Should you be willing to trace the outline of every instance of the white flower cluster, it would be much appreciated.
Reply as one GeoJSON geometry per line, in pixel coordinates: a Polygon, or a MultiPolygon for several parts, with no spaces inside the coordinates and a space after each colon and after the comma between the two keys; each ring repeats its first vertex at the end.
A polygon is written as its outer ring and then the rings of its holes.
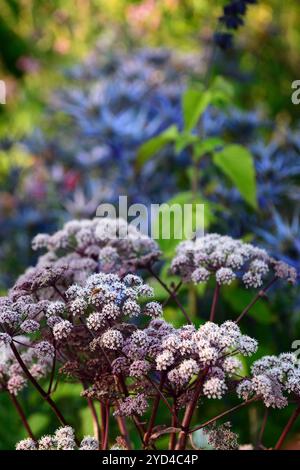
{"type": "Polygon", "coordinates": [[[203,394],[210,398],[221,398],[227,390],[226,377],[230,377],[238,372],[241,367],[241,363],[234,355],[238,353],[245,355],[250,355],[256,352],[257,348],[257,343],[254,339],[242,334],[238,326],[230,320],[219,326],[213,322],[208,322],[203,325],[197,330],[193,327],[187,326],[173,332],[162,340],[162,350],[156,358],[156,366],[158,370],[168,370],[168,379],[174,386],[179,387],[188,383],[192,377],[200,372],[203,376],[204,381],[203,388],[203,394]]]}
{"type": "MultiPolygon", "coordinates": [[[[156,302],[148,302],[142,308],[138,301],[142,296],[144,299],[147,293],[150,297],[154,294],[151,288],[144,283],[140,277],[131,274],[127,275],[122,279],[116,274],[109,274],[100,273],[89,276],[83,288],[76,285],[71,286],[66,292],[66,296],[70,300],[67,305],[68,310],[76,317],[87,315],[86,322],[88,328],[96,332],[110,327],[112,322],[116,322],[125,317],[136,317],[143,314],[152,318],[158,317],[162,315],[162,308],[160,304],[156,302]]],[[[103,339],[106,343],[111,335],[109,334],[103,339]]],[[[54,328],[60,328],[56,324],[54,328]]]]}
{"type": "Polygon", "coordinates": [[[102,336],[101,338],[101,342],[104,347],[111,350],[118,350],[122,348],[124,341],[122,334],[120,331],[112,329],[108,329],[102,336]]]}
{"type": "Polygon", "coordinates": [[[189,383],[192,378],[200,374],[203,379],[203,394],[210,398],[221,398],[227,390],[226,380],[231,378],[241,370],[241,363],[236,354],[251,355],[257,351],[257,342],[248,336],[242,334],[237,324],[231,321],[227,321],[220,326],[211,322],[204,323],[197,331],[194,326],[188,325],[176,329],[163,320],[153,319],[145,330],[138,330],[133,333],[124,341],[122,351],[123,355],[115,360],[113,366],[116,371],[128,373],[132,376],[140,377],[151,371],[155,373],[165,373],[170,386],[176,389],[184,389],[189,383]]]}
{"type": "Polygon", "coordinates": [[[32,320],[28,319],[23,322],[22,322],[20,326],[21,330],[25,333],[33,333],[39,330],[40,326],[39,322],[32,320]]]}
{"type": "Polygon", "coordinates": [[[48,318],[52,316],[58,316],[63,315],[63,314],[65,310],[65,305],[63,302],[59,301],[55,301],[48,304],[46,314],[47,318],[48,318]]]}
{"type": "Polygon", "coordinates": [[[73,327],[72,323],[67,320],[61,320],[63,321],[58,321],[54,324],[53,329],[53,335],[56,340],[63,340],[69,337],[73,329],[73,327]]]}
{"type": "Polygon", "coordinates": [[[157,243],[153,240],[140,232],[132,225],[122,219],[102,218],[103,217],[90,220],[74,220],[66,223],[62,229],[52,235],[40,234],[33,239],[32,245],[34,250],[46,249],[47,253],[39,258],[37,267],[51,266],[56,267],[64,265],[68,267],[64,272],[64,277],[80,283],[84,281],[88,275],[98,271],[122,273],[141,267],[156,260],[160,255],[157,243]]]}
{"type": "Polygon", "coordinates": [[[114,414],[116,416],[131,416],[136,414],[139,415],[143,415],[146,411],[149,405],[146,396],[142,393],[141,393],[134,396],[129,396],[120,402],[119,403],[118,407],[114,414]]]}
{"type": "Polygon", "coordinates": [[[221,425],[214,425],[210,428],[204,430],[204,435],[207,435],[207,440],[209,445],[215,450],[221,450],[225,451],[232,450],[238,450],[239,446],[238,445],[238,435],[231,430],[231,422],[227,422],[221,425]]]}
{"type": "MultiPolygon", "coordinates": [[[[9,346],[9,345],[12,340],[10,337],[10,341],[4,342],[0,345],[0,389],[8,390],[13,395],[18,395],[27,385],[27,379],[22,369],[16,359],[9,346]]],[[[38,380],[46,375],[49,370],[49,362],[44,358],[46,357],[41,358],[37,355],[34,348],[25,349],[27,348],[16,343],[16,346],[23,361],[26,365],[33,377],[38,380]]],[[[30,345],[26,337],[24,336],[17,336],[16,339],[20,342],[30,345]]],[[[0,335],[0,341],[1,339],[1,335],[5,335],[4,333],[0,335]]]]}
{"type": "Polygon", "coordinates": [[[300,396],[300,369],[299,364],[295,355],[291,353],[284,353],[277,356],[266,356],[253,363],[251,368],[252,376],[241,381],[237,387],[237,393],[240,398],[247,400],[255,396],[262,399],[266,407],[281,408],[287,406],[288,400],[284,393],[290,393],[299,398],[300,396]]]}
{"type": "Polygon", "coordinates": [[[68,426],[64,426],[56,430],[55,434],[52,436],[47,434],[37,441],[30,438],[25,439],[19,442],[16,446],[16,450],[26,451],[29,450],[99,450],[99,444],[98,440],[93,437],[89,436],[84,436],[78,448],[75,441],[75,433],[72,427],[68,426]]]}
{"type": "MultiPolygon", "coordinates": [[[[257,351],[257,341],[242,333],[237,323],[227,321],[220,325],[208,321],[198,328],[190,324],[177,329],[162,319],[162,306],[153,300],[153,289],[134,273],[137,268],[145,267],[159,256],[156,243],[118,219],[95,219],[91,221],[71,221],[51,237],[46,235],[35,237],[34,248],[44,247],[49,251],[39,260],[38,267],[30,269],[19,281],[8,297],[0,299],[0,346],[12,352],[12,342],[22,345],[15,339],[20,332],[35,336],[25,338],[25,352],[18,347],[23,361],[34,378],[38,380],[52,368],[54,356],[62,363],[62,371],[91,385],[85,393],[93,399],[112,398],[115,414],[121,416],[142,415],[157,392],[155,385],[161,383],[162,390],[168,397],[177,396],[184,406],[194,391],[199,391],[199,398],[220,399],[236,385],[237,395],[244,400],[254,397],[263,401],[267,407],[283,408],[288,403],[287,395],[292,394],[298,400],[300,396],[300,369],[294,355],[267,356],[253,364],[251,377],[241,379],[242,365],[239,356],[250,356],[257,351]],[[120,395],[114,375],[128,386],[125,398],[120,395]],[[143,315],[151,318],[148,326],[142,328],[140,320],[143,315]],[[130,231],[125,238],[121,236],[125,230],[130,231]]],[[[172,263],[172,271],[186,281],[207,282],[213,275],[218,285],[229,285],[240,276],[246,287],[260,287],[271,271],[275,277],[295,282],[297,273],[290,267],[269,257],[265,251],[227,236],[212,234],[195,240],[182,242],[172,263]]],[[[37,443],[28,438],[17,445],[18,450],[97,450],[100,444],[93,438],[86,435],[80,446],[76,446],[74,430],[66,426],[57,430],[53,436],[44,436],[37,443]]],[[[22,369],[11,354],[4,363],[0,363],[0,387],[15,395],[26,386],[27,380],[22,369]]],[[[216,449],[227,438],[227,448],[236,447],[235,437],[226,425],[213,433],[216,449]]]]}
{"type": "Polygon", "coordinates": [[[55,353],[55,350],[52,344],[51,344],[47,341],[41,341],[35,345],[35,351],[37,355],[40,359],[48,359],[53,357],[55,353]]]}
{"type": "Polygon", "coordinates": [[[216,234],[209,234],[192,241],[185,241],[180,243],[177,248],[177,253],[172,262],[171,268],[174,273],[180,275],[185,282],[193,282],[197,284],[208,281],[211,275],[214,275],[216,280],[219,285],[230,285],[238,276],[242,277],[242,281],[247,288],[251,287],[256,288],[262,286],[264,279],[272,268],[274,276],[284,279],[293,284],[296,280],[297,274],[295,269],[281,262],[276,261],[268,255],[266,251],[243,241],[234,239],[229,236],[223,236],[216,234]]]}
{"type": "Polygon", "coordinates": [[[227,386],[224,380],[218,377],[211,377],[206,380],[203,387],[203,394],[209,398],[217,399],[221,399],[224,394],[225,394],[227,390],[227,386]]]}
{"type": "Polygon", "coordinates": [[[12,339],[10,335],[6,333],[0,333],[0,346],[1,344],[8,345],[12,342],[12,339]]]}
{"type": "Polygon", "coordinates": [[[24,333],[29,335],[38,332],[41,328],[41,321],[43,320],[49,304],[49,300],[42,300],[38,301],[31,295],[22,290],[19,292],[12,289],[8,296],[0,297],[0,343],[10,343],[14,337],[24,333]]]}
{"type": "Polygon", "coordinates": [[[150,363],[144,360],[136,360],[135,362],[134,360],[130,366],[129,372],[129,376],[137,378],[140,378],[144,376],[145,375],[147,375],[151,368],[151,367],[150,363]]]}

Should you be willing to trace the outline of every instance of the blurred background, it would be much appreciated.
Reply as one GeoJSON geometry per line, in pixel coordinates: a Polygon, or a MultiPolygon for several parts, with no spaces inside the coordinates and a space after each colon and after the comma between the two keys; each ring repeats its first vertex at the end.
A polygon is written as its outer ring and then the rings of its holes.
{"type": "MultiPolygon", "coordinates": [[[[242,145],[251,153],[256,171],[256,204],[250,204],[236,185],[214,166],[209,155],[205,155],[196,167],[199,176],[193,188],[206,204],[210,213],[207,229],[244,238],[266,248],[274,255],[300,268],[300,159],[300,107],[291,102],[292,82],[300,78],[300,4],[295,0],[242,0],[239,13],[225,11],[231,1],[185,0],[55,0],[48,2],[33,0],[2,0],[0,19],[0,79],[6,84],[6,104],[0,104],[0,289],[3,295],[22,272],[36,261],[29,242],[36,233],[54,231],[70,218],[94,216],[100,202],[117,202],[119,194],[127,194],[131,202],[157,203],[177,199],[191,190],[190,171],[194,169],[188,147],[167,146],[154,153],[137,171],[136,164],[141,146],[174,125],[183,129],[182,96],[191,85],[206,90],[221,75],[231,98],[220,106],[208,104],[193,132],[200,138],[220,138],[225,143],[242,145]]],[[[289,350],[294,339],[300,338],[299,287],[272,293],[272,303],[262,303],[255,308],[244,327],[263,344],[257,356],[289,350]]],[[[56,398],[83,434],[92,432],[86,405],[77,385],[65,383],[57,389],[56,398]]],[[[5,395],[0,394],[0,449],[11,449],[24,435],[18,418],[5,395]]],[[[28,388],[21,396],[33,430],[40,435],[53,430],[55,424],[44,403],[28,388]]],[[[239,432],[242,444],[254,440],[262,418],[257,409],[249,409],[233,419],[234,430],[239,432]]],[[[234,286],[224,296],[222,318],[235,318],[247,301],[248,294],[234,286]]],[[[289,409],[274,413],[266,432],[266,444],[271,444],[289,416],[289,409]]],[[[167,261],[161,275],[167,276],[168,260],[174,251],[174,245],[161,245],[167,261]]],[[[179,326],[175,307],[166,308],[166,318],[179,326]]],[[[208,416],[222,408],[222,404],[213,402],[207,409],[208,416]]],[[[288,445],[296,448],[298,423],[288,445]]],[[[206,312],[202,289],[198,306],[206,312]]],[[[181,295],[189,303],[191,292],[187,290],[181,295]]],[[[164,293],[158,290],[158,295],[164,301],[164,293]]]]}

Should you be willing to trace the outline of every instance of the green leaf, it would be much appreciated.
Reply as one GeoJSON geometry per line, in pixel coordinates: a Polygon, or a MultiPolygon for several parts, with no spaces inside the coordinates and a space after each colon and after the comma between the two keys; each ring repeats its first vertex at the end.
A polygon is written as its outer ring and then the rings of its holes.
{"type": "Polygon", "coordinates": [[[80,394],[82,390],[82,386],[79,384],[61,383],[60,382],[58,387],[53,394],[55,400],[65,399],[67,397],[77,398],[80,394]]]}
{"type": "MultiPolygon", "coordinates": [[[[91,417],[91,412],[88,406],[80,409],[79,413],[81,422],[81,431],[83,435],[93,435],[94,432],[91,417]]],[[[99,409],[95,408],[96,413],[99,415],[98,410],[99,409]]],[[[98,420],[100,417],[98,415],[98,420]]]]}
{"type": "Polygon", "coordinates": [[[227,96],[232,98],[234,93],[234,88],[231,82],[230,82],[225,78],[223,76],[219,75],[220,76],[216,76],[211,87],[213,90],[216,89],[224,92],[227,96]]]}
{"type": "Polygon", "coordinates": [[[169,285],[172,283],[177,284],[180,280],[179,276],[173,275],[170,270],[171,268],[171,261],[165,261],[161,269],[160,274],[160,279],[164,282],[169,285]]]}
{"type": "Polygon", "coordinates": [[[211,103],[218,107],[222,107],[227,104],[231,102],[234,96],[234,89],[231,83],[221,76],[217,76],[210,87],[211,97],[211,103]]]}
{"type": "Polygon", "coordinates": [[[211,137],[204,140],[200,141],[194,145],[194,151],[193,156],[194,160],[198,160],[204,155],[208,153],[212,153],[216,148],[216,147],[223,146],[224,142],[221,138],[217,137],[211,137]]]}
{"type": "Polygon", "coordinates": [[[184,228],[191,227],[193,232],[201,227],[196,227],[196,216],[197,204],[204,204],[204,228],[208,227],[213,219],[213,216],[210,202],[198,196],[195,199],[191,191],[180,193],[176,196],[165,203],[160,205],[159,211],[153,223],[153,233],[158,242],[159,245],[166,257],[173,256],[177,245],[185,238],[184,228]],[[184,204],[190,204],[192,211],[188,210],[184,211],[184,204]],[[163,233],[169,222],[170,233],[163,233]],[[172,206],[175,211],[172,211],[172,206]]]}
{"type": "Polygon", "coordinates": [[[162,302],[166,300],[169,296],[168,292],[167,292],[155,278],[149,278],[147,281],[147,282],[154,290],[155,296],[155,300],[162,302]]]}
{"type": "Polygon", "coordinates": [[[37,412],[38,413],[31,414],[29,418],[28,419],[29,424],[33,431],[36,435],[41,435],[44,430],[46,429],[48,424],[49,424],[50,420],[49,414],[45,414],[37,412]]]}
{"type": "Polygon", "coordinates": [[[199,140],[199,137],[196,136],[189,133],[182,133],[178,135],[178,136],[175,143],[175,152],[178,154],[182,151],[188,146],[195,143],[199,140]]]}
{"type": "Polygon", "coordinates": [[[19,2],[16,0],[6,0],[7,5],[9,6],[15,18],[19,18],[21,9],[19,2]]]}
{"type": "Polygon", "coordinates": [[[139,169],[153,156],[169,143],[174,141],[178,137],[178,132],[177,128],[174,124],[173,126],[171,126],[159,135],[151,139],[146,142],[139,148],[135,164],[137,169],[139,169]]]}
{"type": "Polygon", "coordinates": [[[239,145],[229,145],[213,155],[213,161],[217,166],[233,183],[238,189],[248,204],[257,210],[256,191],[256,181],[255,170],[253,161],[253,157],[247,149],[239,145]]]}
{"type": "Polygon", "coordinates": [[[178,308],[171,307],[167,305],[164,309],[164,319],[168,322],[172,324],[175,328],[179,328],[183,326],[185,324],[185,320],[182,313],[178,308]]]}
{"type": "Polygon", "coordinates": [[[193,88],[189,88],[184,94],[182,99],[182,103],[184,122],[184,127],[185,131],[191,131],[195,127],[199,120],[202,114],[210,103],[211,99],[211,95],[209,90],[205,91],[201,91],[193,88]]]}

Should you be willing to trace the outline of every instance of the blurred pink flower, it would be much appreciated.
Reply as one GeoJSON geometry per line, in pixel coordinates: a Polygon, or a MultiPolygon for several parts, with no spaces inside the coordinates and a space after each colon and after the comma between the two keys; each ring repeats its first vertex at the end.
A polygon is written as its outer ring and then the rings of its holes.
{"type": "Polygon", "coordinates": [[[154,0],[145,0],[137,5],[132,5],[128,7],[127,12],[127,20],[130,25],[135,32],[140,35],[148,31],[153,31],[159,27],[162,19],[162,12],[160,7],[158,3],[154,0]]]}
{"type": "Polygon", "coordinates": [[[34,73],[38,72],[40,68],[40,64],[38,60],[34,58],[27,56],[22,56],[18,59],[17,63],[17,67],[24,72],[29,73],[34,73]]]}

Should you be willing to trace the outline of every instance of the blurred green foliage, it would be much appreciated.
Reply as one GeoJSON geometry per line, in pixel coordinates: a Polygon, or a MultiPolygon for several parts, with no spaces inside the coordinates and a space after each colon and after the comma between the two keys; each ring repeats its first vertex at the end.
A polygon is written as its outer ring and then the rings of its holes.
{"type": "MultiPolygon", "coordinates": [[[[0,78],[7,82],[7,106],[0,106],[0,133],[21,133],[33,126],[50,91],[63,78],[58,67],[78,60],[87,53],[99,37],[105,38],[109,47],[128,49],[141,46],[169,46],[185,53],[200,50],[204,69],[205,68],[213,34],[216,28],[225,0],[210,2],[206,0],[145,0],[141,1],[115,0],[53,0],[53,2],[2,0],[0,16],[0,40],[2,45],[0,53],[0,78]]],[[[250,6],[246,18],[245,26],[238,31],[233,50],[225,53],[219,52],[215,55],[214,68],[220,73],[234,79],[239,102],[250,107],[257,103],[271,113],[291,119],[299,117],[299,107],[291,105],[291,82],[297,78],[300,47],[300,4],[296,1],[260,0],[258,4],[250,6]]]]}

